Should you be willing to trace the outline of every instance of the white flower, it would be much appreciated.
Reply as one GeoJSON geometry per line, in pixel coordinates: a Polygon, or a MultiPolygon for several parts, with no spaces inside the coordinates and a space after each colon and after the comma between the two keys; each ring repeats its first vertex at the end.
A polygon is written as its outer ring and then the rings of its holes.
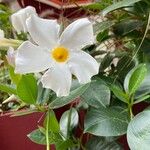
{"type": "MultiPolygon", "coordinates": [[[[15,66],[15,59],[16,51],[15,53],[14,48],[10,47],[8,48],[10,49],[8,49],[6,57],[8,62],[11,66],[15,66]]],[[[6,45],[7,45],[8,42],[8,46],[11,42],[10,43],[11,40],[10,39],[6,39],[4,35],[4,31],[0,29],[0,47],[6,45]]],[[[1,61],[0,59],[0,66],[3,62],[2,59],[1,61]]]]}
{"type": "Polygon", "coordinates": [[[32,15],[33,14],[37,15],[35,8],[31,6],[29,6],[25,8],[20,10],[12,15],[11,18],[12,24],[16,31],[19,33],[22,31],[25,32],[27,32],[26,21],[26,19],[32,15]]]}
{"type": "Polygon", "coordinates": [[[93,44],[94,40],[92,23],[86,18],[75,21],[67,27],[61,35],[59,35],[60,31],[60,26],[58,25],[56,20],[49,20],[40,18],[34,15],[27,19],[27,27],[30,34],[32,38],[37,44],[36,46],[29,41],[24,42],[18,49],[15,62],[16,66],[15,71],[22,74],[28,73],[32,73],[41,72],[47,70],[40,80],[45,88],[49,88],[56,92],[58,97],[63,96],[67,96],[69,93],[72,80],[72,74],[76,76],[78,80],[81,84],[84,84],[91,81],[91,77],[97,74],[99,69],[99,65],[95,59],[85,52],[80,50],[86,45],[89,44],[93,44]]]}
{"type": "Polygon", "coordinates": [[[10,65],[14,67],[15,67],[15,59],[17,51],[13,50],[15,49],[11,47],[8,48],[10,49],[8,49],[6,57],[9,64],[10,65]]]}

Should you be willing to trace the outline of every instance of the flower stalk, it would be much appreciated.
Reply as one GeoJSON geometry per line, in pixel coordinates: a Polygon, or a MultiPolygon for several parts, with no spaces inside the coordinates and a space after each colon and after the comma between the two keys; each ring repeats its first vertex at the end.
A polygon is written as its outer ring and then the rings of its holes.
{"type": "Polygon", "coordinates": [[[47,113],[48,116],[46,120],[46,143],[47,147],[46,150],[50,150],[50,146],[49,137],[49,111],[47,112],[48,114],[47,113]]]}

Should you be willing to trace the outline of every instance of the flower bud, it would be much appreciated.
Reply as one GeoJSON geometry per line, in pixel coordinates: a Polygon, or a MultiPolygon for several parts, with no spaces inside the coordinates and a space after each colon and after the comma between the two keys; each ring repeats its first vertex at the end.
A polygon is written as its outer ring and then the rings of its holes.
{"type": "Polygon", "coordinates": [[[16,51],[14,51],[14,50],[11,46],[7,52],[7,56],[6,57],[9,64],[10,65],[14,67],[15,67],[15,63],[16,51]]]}

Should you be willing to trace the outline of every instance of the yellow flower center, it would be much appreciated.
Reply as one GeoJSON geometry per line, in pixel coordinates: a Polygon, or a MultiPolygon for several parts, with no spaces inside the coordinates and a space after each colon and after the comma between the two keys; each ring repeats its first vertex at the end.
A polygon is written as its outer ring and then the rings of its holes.
{"type": "Polygon", "coordinates": [[[69,53],[68,49],[63,47],[58,47],[52,50],[52,57],[56,60],[54,61],[60,62],[64,62],[68,59],[69,53]]]}

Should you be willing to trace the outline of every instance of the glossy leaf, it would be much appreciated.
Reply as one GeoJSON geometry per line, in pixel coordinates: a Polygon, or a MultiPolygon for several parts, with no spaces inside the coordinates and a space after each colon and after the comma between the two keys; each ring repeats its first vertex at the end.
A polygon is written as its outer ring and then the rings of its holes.
{"type": "Polygon", "coordinates": [[[150,95],[144,95],[146,96],[142,96],[134,101],[134,104],[136,104],[146,100],[150,98],[150,95]]]}
{"type": "Polygon", "coordinates": [[[104,31],[99,33],[98,34],[96,38],[99,43],[101,43],[108,39],[109,39],[109,35],[107,30],[104,31]]]}
{"type": "Polygon", "coordinates": [[[44,134],[38,129],[35,130],[31,132],[31,133],[26,136],[30,137],[28,138],[35,143],[39,144],[46,145],[46,138],[44,134]]]}
{"type": "Polygon", "coordinates": [[[114,33],[119,36],[124,36],[133,31],[138,29],[143,26],[144,22],[143,24],[143,21],[133,20],[129,19],[125,19],[127,20],[122,20],[124,21],[120,22],[114,26],[114,33]]]}
{"type": "Polygon", "coordinates": [[[126,103],[128,103],[128,95],[118,86],[114,84],[113,86],[113,83],[110,87],[111,90],[118,99],[126,103]]]}
{"type": "Polygon", "coordinates": [[[110,66],[112,62],[115,57],[116,56],[109,53],[107,53],[101,62],[100,69],[101,73],[102,72],[107,68],[110,67],[110,66]]]}
{"type": "Polygon", "coordinates": [[[49,108],[54,109],[59,108],[66,105],[75,100],[75,99],[83,94],[89,86],[90,84],[91,83],[86,83],[88,84],[82,85],[79,87],[71,91],[69,96],[57,98],[49,104],[49,108]]]}
{"type": "Polygon", "coordinates": [[[12,82],[17,85],[19,82],[21,78],[21,75],[17,74],[14,73],[14,68],[11,66],[9,66],[9,72],[12,82]]]}
{"type": "Polygon", "coordinates": [[[48,121],[49,119],[49,124],[48,122],[49,128],[48,126],[49,131],[56,133],[59,133],[60,129],[59,124],[55,115],[54,111],[50,110],[52,111],[48,111],[47,114],[47,115],[44,121],[44,126],[46,126],[47,119],[48,121]]]}
{"type": "Polygon", "coordinates": [[[123,0],[118,2],[117,2],[109,6],[102,11],[102,15],[104,16],[108,13],[117,9],[129,6],[137,2],[142,1],[140,0],[131,0],[133,1],[129,0],[123,0]]]}
{"type": "Polygon", "coordinates": [[[17,93],[20,99],[24,102],[28,104],[34,104],[36,103],[37,95],[38,87],[37,89],[37,84],[36,80],[33,75],[29,74],[27,75],[23,75],[19,82],[17,86],[17,93]]]}
{"type": "Polygon", "coordinates": [[[150,133],[150,109],[147,109],[137,115],[133,119],[129,124],[127,132],[127,137],[128,143],[130,147],[130,149],[135,150],[149,150],[150,133]]]}
{"type": "Polygon", "coordinates": [[[66,150],[68,149],[73,150],[70,148],[75,147],[76,144],[70,139],[68,139],[64,141],[57,142],[55,146],[56,146],[56,150],[66,150]]]}
{"type": "Polygon", "coordinates": [[[135,94],[135,98],[138,99],[145,95],[150,93],[150,64],[146,64],[147,72],[147,73],[143,81],[140,86],[137,90],[135,94]]]}
{"type": "Polygon", "coordinates": [[[10,85],[0,84],[0,91],[2,91],[7,93],[16,95],[17,93],[16,89],[12,87],[8,86],[10,85]]]}
{"type": "Polygon", "coordinates": [[[108,20],[109,21],[97,22],[94,26],[94,31],[97,32],[101,32],[108,29],[114,25],[116,23],[114,21],[110,21],[108,20]]]}
{"type": "Polygon", "coordinates": [[[62,117],[61,115],[60,124],[60,129],[62,133],[65,138],[69,138],[68,137],[71,132],[78,124],[79,119],[78,112],[77,113],[76,109],[72,108],[71,109],[63,113],[62,117]]]}
{"type": "MultiPolygon", "coordinates": [[[[43,145],[46,145],[46,138],[45,134],[40,131],[42,129],[37,129],[31,132],[31,133],[27,135],[30,140],[35,143],[43,145]]],[[[59,134],[49,133],[49,142],[50,144],[54,144],[59,141],[62,141],[62,139],[60,135],[59,134]]]]}
{"type": "Polygon", "coordinates": [[[37,100],[36,100],[38,104],[43,104],[43,105],[47,102],[49,101],[50,93],[51,95],[51,90],[49,89],[43,88],[43,87],[42,83],[39,83],[38,86],[38,93],[37,100]]]}
{"type": "Polygon", "coordinates": [[[83,93],[81,97],[83,98],[85,102],[86,102],[90,105],[94,107],[98,107],[97,108],[102,106],[105,107],[109,105],[110,103],[110,92],[109,88],[105,85],[103,81],[99,79],[96,79],[98,80],[93,81],[85,92],[83,93]]]}
{"type": "Polygon", "coordinates": [[[123,150],[123,148],[116,142],[112,140],[106,139],[108,138],[100,137],[94,137],[90,139],[87,144],[86,147],[87,150],[123,150]]]}
{"type": "Polygon", "coordinates": [[[134,71],[131,76],[129,80],[128,90],[130,94],[133,94],[140,86],[145,77],[147,72],[146,66],[144,63],[143,65],[139,65],[134,71]]]}
{"type": "Polygon", "coordinates": [[[128,122],[128,116],[126,112],[124,112],[124,113],[116,108],[98,108],[100,109],[91,108],[89,112],[87,114],[85,121],[85,128],[84,132],[86,132],[90,133],[94,135],[101,136],[117,136],[125,134],[127,130],[128,122]]]}
{"type": "Polygon", "coordinates": [[[128,73],[134,68],[136,63],[134,59],[133,61],[133,58],[127,54],[126,54],[122,56],[121,57],[118,62],[116,68],[116,73],[115,74],[119,80],[123,81],[128,73]]]}

